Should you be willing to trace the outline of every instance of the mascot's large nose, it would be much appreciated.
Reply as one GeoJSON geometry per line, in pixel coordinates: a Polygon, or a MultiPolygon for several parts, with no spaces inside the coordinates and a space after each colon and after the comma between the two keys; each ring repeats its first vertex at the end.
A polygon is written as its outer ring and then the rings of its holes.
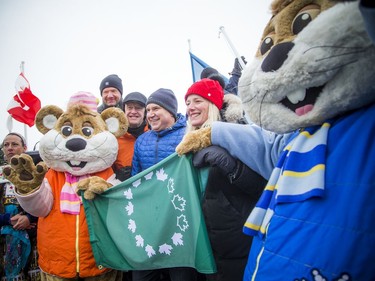
{"type": "Polygon", "coordinates": [[[66,142],[66,148],[67,148],[72,151],[79,151],[85,149],[87,142],[84,140],[80,138],[75,138],[66,142]]]}
{"type": "Polygon", "coordinates": [[[287,58],[290,51],[294,46],[294,43],[290,42],[285,42],[274,46],[270,51],[266,58],[264,60],[261,66],[262,70],[265,72],[269,72],[278,70],[283,64],[284,62],[287,58]]]}

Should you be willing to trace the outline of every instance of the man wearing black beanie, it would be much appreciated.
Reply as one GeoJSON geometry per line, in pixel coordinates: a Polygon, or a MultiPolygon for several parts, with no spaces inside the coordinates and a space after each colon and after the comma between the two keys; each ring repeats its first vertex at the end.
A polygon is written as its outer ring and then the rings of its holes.
{"type": "Polygon", "coordinates": [[[100,93],[102,97],[102,103],[97,109],[98,113],[100,113],[104,110],[110,107],[117,107],[123,110],[122,99],[123,87],[121,78],[119,78],[119,76],[115,74],[111,74],[106,77],[101,81],[99,89],[100,89],[100,93]]]}
{"type": "MultiPolygon", "coordinates": [[[[178,112],[178,104],[176,96],[172,90],[164,88],[160,88],[151,94],[148,98],[146,104],[146,113],[147,122],[151,125],[151,130],[145,132],[137,138],[134,147],[134,152],[132,162],[132,176],[133,176],[147,169],[166,158],[170,155],[175,153],[175,149],[182,139],[185,133],[186,124],[186,120],[185,116],[178,112]]],[[[194,268],[184,267],[173,267],[171,268],[164,268],[148,270],[137,270],[133,271],[132,278],[133,281],[142,281],[163,280],[160,276],[170,277],[165,280],[176,281],[197,281],[197,272],[194,268]]]]}

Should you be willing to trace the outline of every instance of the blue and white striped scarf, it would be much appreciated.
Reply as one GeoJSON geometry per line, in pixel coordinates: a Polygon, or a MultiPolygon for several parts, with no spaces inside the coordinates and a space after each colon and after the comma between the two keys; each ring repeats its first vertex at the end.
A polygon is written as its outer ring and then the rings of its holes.
{"type": "Polygon", "coordinates": [[[255,207],[250,214],[244,226],[243,233],[254,236],[258,233],[262,235],[266,233],[266,228],[274,213],[275,206],[279,203],[303,201],[312,197],[322,197],[324,193],[326,150],[328,131],[331,125],[328,121],[323,124],[324,125],[307,128],[299,133],[284,149],[277,164],[272,173],[265,189],[255,207]]]}

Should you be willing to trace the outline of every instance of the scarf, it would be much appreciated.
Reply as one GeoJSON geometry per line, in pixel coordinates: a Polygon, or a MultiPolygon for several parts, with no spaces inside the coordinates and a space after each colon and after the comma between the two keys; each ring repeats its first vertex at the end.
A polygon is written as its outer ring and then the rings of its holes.
{"type": "Polygon", "coordinates": [[[75,215],[79,215],[80,213],[80,207],[82,203],[82,199],[78,196],[76,192],[77,184],[79,181],[88,177],[87,175],[77,177],[72,175],[69,173],[65,173],[66,182],[65,183],[61,191],[60,200],[60,209],[62,213],[72,214],[75,215]]]}
{"type": "Polygon", "coordinates": [[[274,213],[275,206],[279,203],[296,202],[303,201],[313,197],[322,197],[324,193],[326,150],[328,131],[331,125],[328,121],[322,125],[306,128],[297,135],[284,149],[257,204],[250,214],[244,226],[243,233],[253,236],[257,234],[264,235],[267,227],[274,213]]]}
{"type": "Polygon", "coordinates": [[[147,125],[145,119],[140,126],[136,128],[130,128],[129,126],[128,130],[128,134],[129,133],[136,138],[137,138],[142,134],[144,133],[144,129],[146,125],[147,125]]]}

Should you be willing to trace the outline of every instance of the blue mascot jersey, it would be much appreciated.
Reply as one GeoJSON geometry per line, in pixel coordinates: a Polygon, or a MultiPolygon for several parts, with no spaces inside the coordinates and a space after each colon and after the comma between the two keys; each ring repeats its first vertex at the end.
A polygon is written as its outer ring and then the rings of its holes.
{"type": "Polygon", "coordinates": [[[324,191],[322,197],[312,197],[300,202],[287,202],[279,203],[275,206],[273,215],[266,229],[265,235],[258,235],[254,237],[244,280],[300,281],[315,280],[320,276],[328,281],[335,280],[350,280],[371,281],[375,280],[375,147],[375,104],[333,120],[327,139],[324,191]]]}

